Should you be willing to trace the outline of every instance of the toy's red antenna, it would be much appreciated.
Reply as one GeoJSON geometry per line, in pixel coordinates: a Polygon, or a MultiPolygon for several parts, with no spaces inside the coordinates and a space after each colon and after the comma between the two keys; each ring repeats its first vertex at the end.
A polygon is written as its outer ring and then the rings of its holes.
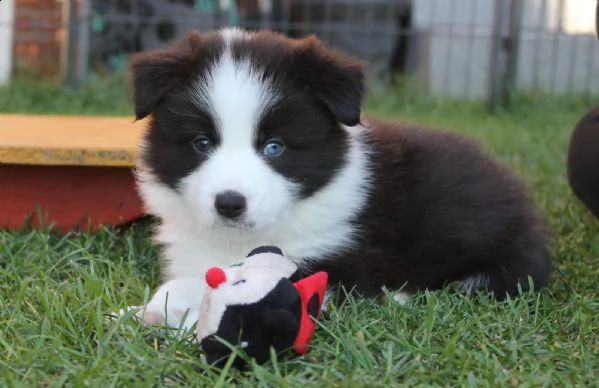
{"type": "Polygon", "coordinates": [[[218,286],[226,281],[226,275],[224,271],[220,268],[218,267],[214,267],[209,269],[206,273],[205,278],[206,278],[206,282],[210,288],[214,289],[218,288],[218,286]]]}

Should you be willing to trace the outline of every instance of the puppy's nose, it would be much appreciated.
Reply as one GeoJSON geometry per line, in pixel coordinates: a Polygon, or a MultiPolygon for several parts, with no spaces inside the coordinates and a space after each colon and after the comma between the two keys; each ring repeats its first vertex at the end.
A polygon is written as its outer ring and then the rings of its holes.
{"type": "Polygon", "coordinates": [[[241,194],[235,191],[228,190],[220,193],[216,195],[215,202],[215,207],[218,213],[222,216],[228,218],[236,218],[243,214],[246,209],[246,198],[241,194]]]}

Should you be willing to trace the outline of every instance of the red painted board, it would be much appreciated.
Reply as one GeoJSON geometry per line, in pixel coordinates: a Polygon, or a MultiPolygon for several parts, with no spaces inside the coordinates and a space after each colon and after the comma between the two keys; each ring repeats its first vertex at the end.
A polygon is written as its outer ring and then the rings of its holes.
{"type": "Polygon", "coordinates": [[[12,165],[0,163],[0,228],[19,229],[24,226],[25,222],[31,217],[30,227],[35,228],[52,224],[61,231],[76,230],[87,230],[88,225],[93,232],[101,225],[119,226],[143,216],[143,205],[136,191],[132,168],[75,166],[12,165]],[[43,217],[40,221],[39,213],[43,217]]]}

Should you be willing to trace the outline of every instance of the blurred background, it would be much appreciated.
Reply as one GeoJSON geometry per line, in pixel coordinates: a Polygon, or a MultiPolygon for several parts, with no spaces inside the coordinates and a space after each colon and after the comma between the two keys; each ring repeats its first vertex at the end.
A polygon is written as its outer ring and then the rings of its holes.
{"type": "Polygon", "coordinates": [[[190,29],[208,30],[223,26],[235,26],[251,29],[274,29],[296,37],[314,33],[335,47],[368,60],[372,84],[385,86],[407,79],[418,92],[441,98],[484,99],[492,106],[508,105],[510,91],[556,94],[592,95],[599,87],[599,51],[595,34],[595,0],[0,0],[0,85],[14,78],[34,77],[57,80],[69,88],[78,88],[94,77],[121,77],[129,54],[162,46],[184,35],[190,29]]]}

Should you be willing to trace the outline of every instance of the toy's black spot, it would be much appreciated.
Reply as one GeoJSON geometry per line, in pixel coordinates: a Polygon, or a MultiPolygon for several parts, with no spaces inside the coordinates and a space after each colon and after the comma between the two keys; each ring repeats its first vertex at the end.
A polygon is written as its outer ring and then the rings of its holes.
{"type": "Polygon", "coordinates": [[[260,246],[251,251],[246,257],[249,257],[258,254],[268,253],[272,253],[277,254],[283,256],[283,253],[281,249],[277,247],[273,246],[260,246]]]}
{"type": "Polygon", "coordinates": [[[289,277],[289,280],[293,283],[295,283],[299,281],[303,278],[303,276],[302,272],[298,269],[289,277]]]}
{"type": "Polygon", "coordinates": [[[313,294],[309,301],[308,300],[307,308],[308,314],[315,319],[319,317],[318,316],[320,306],[320,302],[318,294],[313,294]]]}
{"type": "MultiPolygon", "coordinates": [[[[270,357],[271,347],[278,353],[283,353],[292,348],[294,341],[298,334],[301,314],[301,301],[297,290],[288,279],[281,279],[277,285],[258,302],[249,304],[227,306],[216,332],[202,340],[201,345],[206,355],[208,362],[216,366],[221,367],[228,361],[227,357],[231,355],[231,349],[221,341],[244,350],[246,355],[260,363],[266,362],[270,357]]],[[[244,357],[235,357],[233,366],[240,368],[245,365],[244,357]]]]}

